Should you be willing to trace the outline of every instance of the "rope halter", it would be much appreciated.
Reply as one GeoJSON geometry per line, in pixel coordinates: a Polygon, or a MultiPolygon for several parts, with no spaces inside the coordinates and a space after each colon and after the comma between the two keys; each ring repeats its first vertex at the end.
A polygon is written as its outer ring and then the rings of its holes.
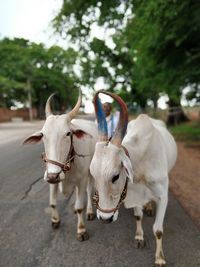
{"type": "Polygon", "coordinates": [[[102,209],[99,205],[99,196],[98,191],[96,191],[93,197],[93,203],[99,211],[106,213],[113,213],[111,212],[115,213],[120,207],[124,199],[126,198],[127,192],[128,178],[126,178],[126,181],[120,197],[120,198],[116,207],[112,209],[102,209]]]}
{"type": "Polygon", "coordinates": [[[47,164],[47,163],[51,163],[52,164],[60,167],[61,169],[62,170],[58,173],[57,174],[56,179],[52,182],[51,180],[51,183],[56,183],[60,182],[60,176],[59,176],[62,171],[65,173],[69,171],[71,168],[71,163],[74,159],[75,155],[75,153],[73,145],[73,139],[71,134],[71,143],[69,152],[66,158],[66,161],[64,163],[60,163],[60,162],[54,160],[48,159],[45,152],[42,153],[42,157],[43,161],[47,164]]]}
{"type": "MultiPolygon", "coordinates": [[[[99,195],[97,190],[96,190],[94,195],[93,198],[93,203],[99,211],[106,213],[110,213],[114,212],[115,213],[120,207],[123,201],[126,197],[127,193],[128,177],[126,177],[126,181],[123,189],[119,200],[117,206],[113,209],[102,209],[99,205],[99,195]]],[[[121,146],[123,149],[126,155],[126,156],[130,158],[129,152],[128,152],[127,148],[121,145],[121,146]]]]}
{"type": "Polygon", "coordinates": [[[50,163],[54,165],[58,166],[62,169],[61,170],[57,175],[56,181],[54,182],[60,182],[59,174],[63,171],[65,173],[71,170],[71,165],[73,162],[75,157],[82,157],[82,158],[86,157],[90,157],[93,155],[91,154],[79,154],[74,150],[73,141],[73,135],[71,135],[71,143],[69,152],[64,163],[60,163],[60,162],[54,160],[48,159],[45,152],[42,153],[42,158],[45,163],[50,163]]]}

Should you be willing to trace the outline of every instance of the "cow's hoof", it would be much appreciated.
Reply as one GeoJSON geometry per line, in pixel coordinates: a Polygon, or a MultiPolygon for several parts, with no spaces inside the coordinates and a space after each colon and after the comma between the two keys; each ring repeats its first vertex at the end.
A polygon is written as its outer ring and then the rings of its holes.
{"type": "Polygon", "coordinates": [[[86,232],[82,233],[78,233],[77,236],[77,240],[82,241],[80,242],[85,241],[89,239],[89,234],[86,232]]]}
{"type": "Polygon", "coordinates": [[[145,240],[143,239],[144,240],[140,239],[135,239],[134,243],[135,247],[135,248],[140,249],[144,248],[146,244],[145,240]]]}
{"type": "Polygon", "coordinates": [[[60,225],[60,221],[56,222],[53,222],[52,220],[52,228],[54,229],[58,229],[60,225]]]}
{"type": "Polygon", "coordinates": [[[153,209],[145,209],[145,214],[149,217],[154,217],[155,215],[155,210],[153,209]]]}
{"type": "Polygon", "coordinates": [[[160,264],[155,263],[155,267],[165,267],[166,265],[166,263],[158,263],[160,264]]]}
{"type": "Polygon", "coordinates": [[[94,220],[95,218],[95,214],[93,213],[88,213],[87,216],[87,220],[90,221],[94,220]]]}
{"type": "Polygon", "coordinates": [[[164,267],[166,265],[166,261],[162,258],[160,258],[156,260],[155,263],[155,267],[164,267]]]}

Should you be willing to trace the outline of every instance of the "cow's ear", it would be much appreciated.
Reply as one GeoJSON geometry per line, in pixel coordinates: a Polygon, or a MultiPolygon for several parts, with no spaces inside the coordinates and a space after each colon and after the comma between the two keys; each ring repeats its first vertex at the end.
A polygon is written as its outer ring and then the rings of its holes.
{"type": "Polygon", "coordinates": [[[37,132],[33,134],[23,141],[23,145],[26,144],[34,144],[39,142],[39,140],[40,142],[43,136],[43,133],[39,131],[40,132],[37,132]]]}
{"type": "Polygon", "coordinates": [[[127,177],[130,179],[131,183],[133,183],[133,179],[134,173],[131,162],[128,156],[124,154],[122,160],[122,167],[125,169],[127,177]]]}
{"type": "Polygon", "coordinates": [[[78,138],[80,139],[87,136],[90,137],[92,137],[90,134],[80,129],[74,129],[73,131],[72,129],[72,134],[78,138]]]}

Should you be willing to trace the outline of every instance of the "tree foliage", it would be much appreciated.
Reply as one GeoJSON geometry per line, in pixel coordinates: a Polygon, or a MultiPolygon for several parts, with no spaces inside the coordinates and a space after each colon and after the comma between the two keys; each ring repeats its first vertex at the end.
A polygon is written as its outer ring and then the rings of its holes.
{"type": "Polygon", "coordinates": [[[54,26],[57,31],[70,40],[79,48],[79,59],[82,70],[82,78],[81,83],[93,87],[98,77],[103,77],[111,90],[113,89],[119,93],[124,95],[130,102],[136,101],[144,109],[149,98],[156,104],[161,93],[168,93],[170,100],[170,105],[179,105],[183,88],[189,85],[193,88],[190,97],[198,98],[199,91],[200,29],[200,2],[193,0],[123,0],[111,1],[101,0],[97,1],[91,0],[86,1],[82,0],[75,1],[74,0],[64,1],[61,9],[54,20],[54,26]],[[105,33],[110,34],[115,45],[111,47],[106,40],[106,38],[93,38],[92,33],[95,27],[96,30],[103,28],[105,33]]]}
{"type": "Polygon", "coordinates": [[[34,106],[38,108],[42,112],[47,98],[51,93],[57,91],[61,97],[62,101],[59,102],[62,106],[65,102],[65,109],[66,107],[66,102],[70,108],[76,100],[78,90],[75,90],[78,79],[75,74],[73,68],[77,58],[77,53],[72,49],[65,50],[62,48],[57,46],[53,46],[47,49],[43,44],[38,44],[30,42],[27,40],[16,38],[13,40],[6,38],[0,41],[0,88],[1,95],[0,100],[0,106],[9,107],[16,105],[16,99],[18,102],[27,103],[27,98],[28,90],[31,90],[34,106]]]}
{"type": "Polygon", "coordinates": [[[137,64],[140,71],[142,88],[149,84],[151,87],[157,87],[160,92],[166,92],[169,96],[172,104],[178,104],[180,100],[181,90],[189,84],[199,84],[199,72],[198,63],[200,59],[200,48],[199,44],[200,38],[200,16],[199,18],[200,5],[198,1],[162,0],[156,1],[150,0],[147,5],[146,1],[135,1],[135,8],[136,12],[135,17],[127,28],[127,30],[134,28],[133,33],[130,38],[134,38],[135,42],[133,43],[132,52],[135,48],[138,52],[138,60],[137,64]]]}
{"type": "Polygon", "coordinates": [[[21,39],[16,39],[13,42],[6,38],[0,42],[0,48],[0,77],[1,99],[1,105],[10,106],[14,104],[13,101],[17,99],[20,101],[24,101],[25,97],[24,90],[25,92],[25,74],[27,62],[28,56],[27,58],[27,53],[28,41],[21,39]],[[4,102],[2,102],[4,97],[4,102]]]}

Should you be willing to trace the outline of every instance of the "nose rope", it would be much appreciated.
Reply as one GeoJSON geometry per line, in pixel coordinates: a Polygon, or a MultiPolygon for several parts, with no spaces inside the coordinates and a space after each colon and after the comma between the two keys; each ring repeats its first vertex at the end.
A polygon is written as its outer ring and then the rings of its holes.
{"type": "Polygon", "coordinates": [[[93,203],[99,211],[106,213],[110,213],[114,212],[114,213],[119,209],[121,205],[123,200],[126,198],[127,192],[128,178],[126,178],[126,181],[122,192],[118,203],[116,207],[112,209],[102,209],[99,205],[99,196],[98,191],[96,191],[93,197],[93,203]]]}
{"type": "Polygon", "coordinates": [[[74,159],[75,155],[74,155],[65,162],[64,164],[53,160],[48,159],[46,156],[45,152],[42,153],[42,158],[45,163],[50,163],[60,167],[64,173],[65,173],[70,170],[71,166],[71,164],[70,164],[73,159],[74,159]]]}

